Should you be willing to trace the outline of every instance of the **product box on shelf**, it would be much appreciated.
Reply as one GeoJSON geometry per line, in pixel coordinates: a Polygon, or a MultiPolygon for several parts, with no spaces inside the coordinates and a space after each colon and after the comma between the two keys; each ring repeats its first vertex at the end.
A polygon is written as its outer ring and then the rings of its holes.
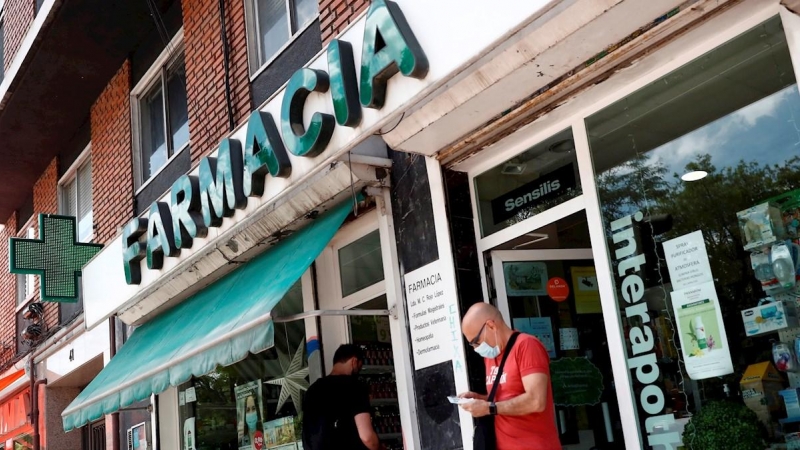
{"type": "Polygon", "coordinates": [[[783,399],[784,406],[787,414],[787,418],[796,418],[800,417],[800,404],[798,396],[800,392],[800,388],[791,388],[784,390],[780,391],[779,394],[783,399]]]}
{"type": "Polygon", "coordinates": [[[787,328],[796,327],[799,325],[797,313],[796,302],[790,301],[770,301],[749,309],[741,310],[746,336],[753,336],[781,330],[787,328]]]}
{"type": "Polygon", "coordinates": [[[779,208],[773,204],[769,203],[762,203],[737,213],[738,222],[741,230],[745,250],[755,250],[771,244],[786,237],[786,233],[784,225],[783,217],[779,208]]]}
{"type": "Polygon", "coordinates": [[[294,417],[284,417],[263,423],[264,430],[265,446],[267,448],[282,448],[281,446],[292,444],[297,440],[297,436],[295,434],[294,417]]]}
{"type": "Polygon", "coordinates": [[[785,441],[787,445],[786,448],[788,450],[800,450],[800,432],[796,432],[794,433],[789,433],[785,435],[785,441]]]}
{"type": "Polygon", "coordinates": [[[759,419],[769,428],[771,421],[771,413],[781,410],[781,401],[779,392],[784,388],[783,381],[778,371],[771,362],[765,361],[760,363],[749,365],[745,371],[740,382],[740,386],[743,400],[746,406],[755,412],[759,419]]]}

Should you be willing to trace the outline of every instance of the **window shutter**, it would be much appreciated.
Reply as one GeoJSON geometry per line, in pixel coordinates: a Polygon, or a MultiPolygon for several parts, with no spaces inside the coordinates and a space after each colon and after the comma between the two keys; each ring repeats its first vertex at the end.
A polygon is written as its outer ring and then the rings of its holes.
{"type": "Polygon", "coordinates": [[[91,175],[92,167],[91,159],[77,171],[78,173],[76,177],[77,183],[77,216],[80,222],[92,212],[92,179],[91,175]]]}

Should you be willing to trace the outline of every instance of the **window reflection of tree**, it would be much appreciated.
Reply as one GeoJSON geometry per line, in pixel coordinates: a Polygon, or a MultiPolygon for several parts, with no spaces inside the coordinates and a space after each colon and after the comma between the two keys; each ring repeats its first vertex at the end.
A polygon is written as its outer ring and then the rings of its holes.
{"type": "MultiPolygon", "coordinates": [[[[746,365],[757,361],[770,359],[768,345],[753,345],[745,340],[740,311],[755,306],[765,295],[752,271],[749,254],[743,247],[736,213],[785,192],[800,188],[800,156],[791,157],[783,164],[772,165],[743,160],[735,165],[720,168],[714,167],[710,154],[699,154],[685,166],[686,172],[704,170],[709,174],[700,181],[683,182],[676,172],[669,178],[664,163],[641,153],[634,158],[597,176],[597,187],[609,245],[612,250],[616,247],[610,239],[610,222],[640,210],[647,218],[663,214],[672,216],[671,230],[653,236],[661,256],[661,242],[699,230],[703,233],[727,332],[732,357],[737,372],[728,376],[700,381],[704,396],[722,392],[721,383],[736,386],[746,365]]],[[[663,280],[668,280],[668,270],[662,258],[658,273],[663,280]]],[[[646,280],[647,288],[658,287],[658,280],[646,280]]]]}

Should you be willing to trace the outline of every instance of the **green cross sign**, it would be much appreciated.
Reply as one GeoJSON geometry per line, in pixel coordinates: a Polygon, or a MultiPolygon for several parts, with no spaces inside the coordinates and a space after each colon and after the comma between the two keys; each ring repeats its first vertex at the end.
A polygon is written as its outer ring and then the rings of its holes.
{"type": "Polygon", "coordinates": [[[79,243],[77,238],[75,217],[45,214],[39,214],[39,239],[10,238],[10,272],[18,274],[32,274],[40,276],[40,291],[42,301],[61,302],[78,302],[78,278],[81,274],[83,266],[104,247],[100,244],[79,243]]]}

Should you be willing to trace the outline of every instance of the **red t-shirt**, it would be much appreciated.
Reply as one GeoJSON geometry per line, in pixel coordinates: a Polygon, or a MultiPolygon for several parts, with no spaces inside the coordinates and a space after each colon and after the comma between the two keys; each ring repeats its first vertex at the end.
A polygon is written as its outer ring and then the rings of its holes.
{"type": "MultiPolygon", "coordinates": [[[[498,450],[560,450],[561,446],[556,426],[552,390],[550,382],[548,383],[546,408],[543,412],[520,416],[496,416],[495,423],[498,450]]],[[[518,337],[506,362],[494,401],[499,402],[511,399],[526,392],[521,378],[530,374],[543,373],[550,377],[549,366],[549,357],[543,344],[533,336],[521,333],[518,337]]],[[[486,382],[487,392],[490,392],[502,358],[501,354],[497,359],[485,359],[487,377],[486,382]]]]}

